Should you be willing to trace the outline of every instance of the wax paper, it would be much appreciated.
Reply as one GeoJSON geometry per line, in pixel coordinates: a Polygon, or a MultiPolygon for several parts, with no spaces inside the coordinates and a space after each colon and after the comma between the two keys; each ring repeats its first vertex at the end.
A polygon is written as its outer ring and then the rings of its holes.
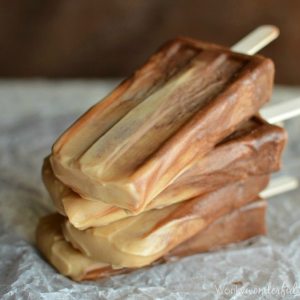
{"type": "MultiPolygon", "coordinates": [[[[258,238],[211,253],[200,254],[177,261],[98,281],[77,283],[57,273],[41,256],[35,246],[34,233],[39,218],[54,209],[41,181],[40,171],[43,158],[49,153],[52,144],[58,135],[78,116],[112,89],[116,82],[104,80],[90,81],[54,81],[39,80],[35,81],[0,81],[0,243],[0,295],[1,299],[180,299],[300,299],[300,189],[270,199],[267,218],[269,231],[267,236],[258,238]]],[[[284,164],[282,173],[300,177],[300,118],[284,123],[290,135],[289,144],[284,156],[284,164]]],[[[279,102],[300,95],[300,88],[277,87],[272,102],[279,102]]]]}

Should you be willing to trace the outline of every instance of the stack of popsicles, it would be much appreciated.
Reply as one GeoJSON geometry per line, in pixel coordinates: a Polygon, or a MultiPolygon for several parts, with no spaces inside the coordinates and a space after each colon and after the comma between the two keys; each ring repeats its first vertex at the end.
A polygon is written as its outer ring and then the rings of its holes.
{"type": "Polygon", "coordinates": [[[258,111],[271,97],[274,71],[273,62],[261,56],[251,56],[235,53],[224,47],[186,38],[180,38],[165,44],[139,69],[106,97],[77,120],[54,144],[51,155],[45,159],[43,167],[43,179],[58,212],[41,219],[37,231],[37,244],[44,256],[63,274],[76,280],[93,279],[126,272],[139,268],[166,261],[171,257],[185,256],[213,249],[265,233],[265,215],[266,203],[258,194],[267,186],[271,172],[279,170],[281,154],[286,140],[285,130],[268,123],[258,116],[258,111]]]}

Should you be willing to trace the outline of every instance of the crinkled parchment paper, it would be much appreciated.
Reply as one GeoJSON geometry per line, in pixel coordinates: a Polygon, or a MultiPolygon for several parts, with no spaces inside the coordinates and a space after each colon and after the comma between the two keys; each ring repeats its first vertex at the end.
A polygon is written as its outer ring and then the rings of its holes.
{"type": "MultiPolygon", "coordinates": [[[[102,97],[113,87],[114,83],[105,81],[1,81],[0,86],[0,167],[0,298],[5,299],[125,299],[283,299],[300,299],[300,269],[300,194],[298,190],[270,199],[269,203],[268,220],[269,233],[267,237],[256,238],[249,243],[232,246],[225,250],[207,254],[200,254],[171,263],[100,281],[76,283],[60,275],[47,263],[41,257],[34,244],[34,231],[39,217],[53,209],[40,178],[40,171],[43,157],[48,154],[50,147],[59,133],[92,104],[102,97]]],[[[300,177],[300,118],[285,123],[290,135],[289,147],[284,156],[284,172],[300,177]]],[[[300,95],[300,89],[280,87],[276,89],[273,102],[282,101],[296,95],[300,95]]]]}

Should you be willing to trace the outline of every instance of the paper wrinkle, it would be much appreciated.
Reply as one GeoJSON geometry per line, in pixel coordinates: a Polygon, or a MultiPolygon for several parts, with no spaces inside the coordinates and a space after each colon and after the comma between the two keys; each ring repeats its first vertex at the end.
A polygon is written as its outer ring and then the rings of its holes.
{"type": "MultiPolygon", "coordinates": [[[[294,294],[285,296],[286,299],[295,299],[296,295],[300,296],[300,193],[298,190],[273,198],[269,201],[268,222],[269,233],[267,237],[256,238],[249,242],[231,246],[224,250],[206,254],[201,254],[166,264],[140,270],[132,273],[94,282],[76,283],[57,273],[40,255],[34,245],[34,232],[39,218],[54,209],[42,184],[40,173],[43,158],[49,153],[51,146],[58,134],[93,103],[103,96],[114,86],[116,82],[98,81],[0,81],[0,220],[0,299],[111,299],[278,299],[282,299],[281,295],[246,295],[242,289],[264,288],[268,286],[279,287],[283,285],[288,288],[298,287],[294,294]],[[217,288],[236,288],[235,293],[228,295],[218,293],[217,288]]],[[[285,123],[289,134],[289,145],[284,156],[284,172],[300,177],[300,141],[296,139],[299,134],[300,118],[285,123]]],[[[273,103],[299,95],[300,88],[276,87],[273,103]]]]}

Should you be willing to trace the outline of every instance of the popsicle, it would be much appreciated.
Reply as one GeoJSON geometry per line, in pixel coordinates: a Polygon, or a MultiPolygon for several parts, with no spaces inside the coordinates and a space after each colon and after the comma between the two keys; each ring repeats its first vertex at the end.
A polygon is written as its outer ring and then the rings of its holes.
{"type": "Polygon", "coordinates": [[[240,181],[223,187],[215,191],[196,198],[166,207],[162,209],[148,211],[138,215],[114,222],[105,226],[95,227],[84,230],[77,230],[67,219],[63,225],[63,233],[66,240],[86,255],[95,260],[107,263],[114,266],[134,268],[148,265],[164,255],[179,244],[188,239],[205,228],[218,218],[256,199],[259,192],[265,188],[269,180],[269,175],[253,176],[244,181],[240,181]]]}
{"type": "Polygon", "coordinates": [[[101,201],[116,206],[124,208],[134,213],[141,212],[148,204],[189,167],[193,160],[199,160],[227,136],[236,130],[239,125],[254,115],[263,104],[269,100],[272,90],[274,70],[273,64],[269,59],[259,56],[250,56],[232,52],[227,48],[186,38],[180,38],[166,44],[155,54],[144,65],[103,100],[98,103],[71,126],[55,143],[50,160],[55,175],[67,186],[84,198],[101,201]]]}
{"type": "MultiPolygon", "coordinates": [[[[265,219],[266,201],[259,200],[237,209],[230,213],[219,218],[208,226],[207,228],[181,244],[155,263],[160,263],[165,261],[174,260],[174,257],[179,257],[215,250],[230,244],[246,240],[257,235],[264,235],[266,231],[265,219]]],[[[37,231],[37,243],[40,250],[47,260],[63,275],[68,276],[77,281],[88,280],[92,280],[130,272],[136,270],[124,268],[115,269],[108,264],[93,260],[82,253],[65,240],[62,233],[61,226],[65,219],[60,214],[53,214],[45,217],[40,220],[37,231]]]]}
{"type": "MultiPolygon", "coordinates": [[[[176,203],[210,192],[230,183],[244,179],[250,176],[255,176],[267,174],[276,171],[280,168],[280,160],[283,148],[286,141],[286,134],[285,129],[269,124],[257,116],[242,124],[233,134],[226,138],[204,157],[198,161],[196,161],[180,176],[145,207],[145,210],[161,208],[176,203]]],[[[112,222],[128,217],[132,215],[129,211],[97,200],[87,200],[81,197],[66,186],[53,174],[49,161],[46,158],[43,168],[43,179],[51,197],[55,204],[57,210],[62,214],[67,216],[71,224],[79,229],[85,229],[91,227],[106,225],[112,222]]]]}

